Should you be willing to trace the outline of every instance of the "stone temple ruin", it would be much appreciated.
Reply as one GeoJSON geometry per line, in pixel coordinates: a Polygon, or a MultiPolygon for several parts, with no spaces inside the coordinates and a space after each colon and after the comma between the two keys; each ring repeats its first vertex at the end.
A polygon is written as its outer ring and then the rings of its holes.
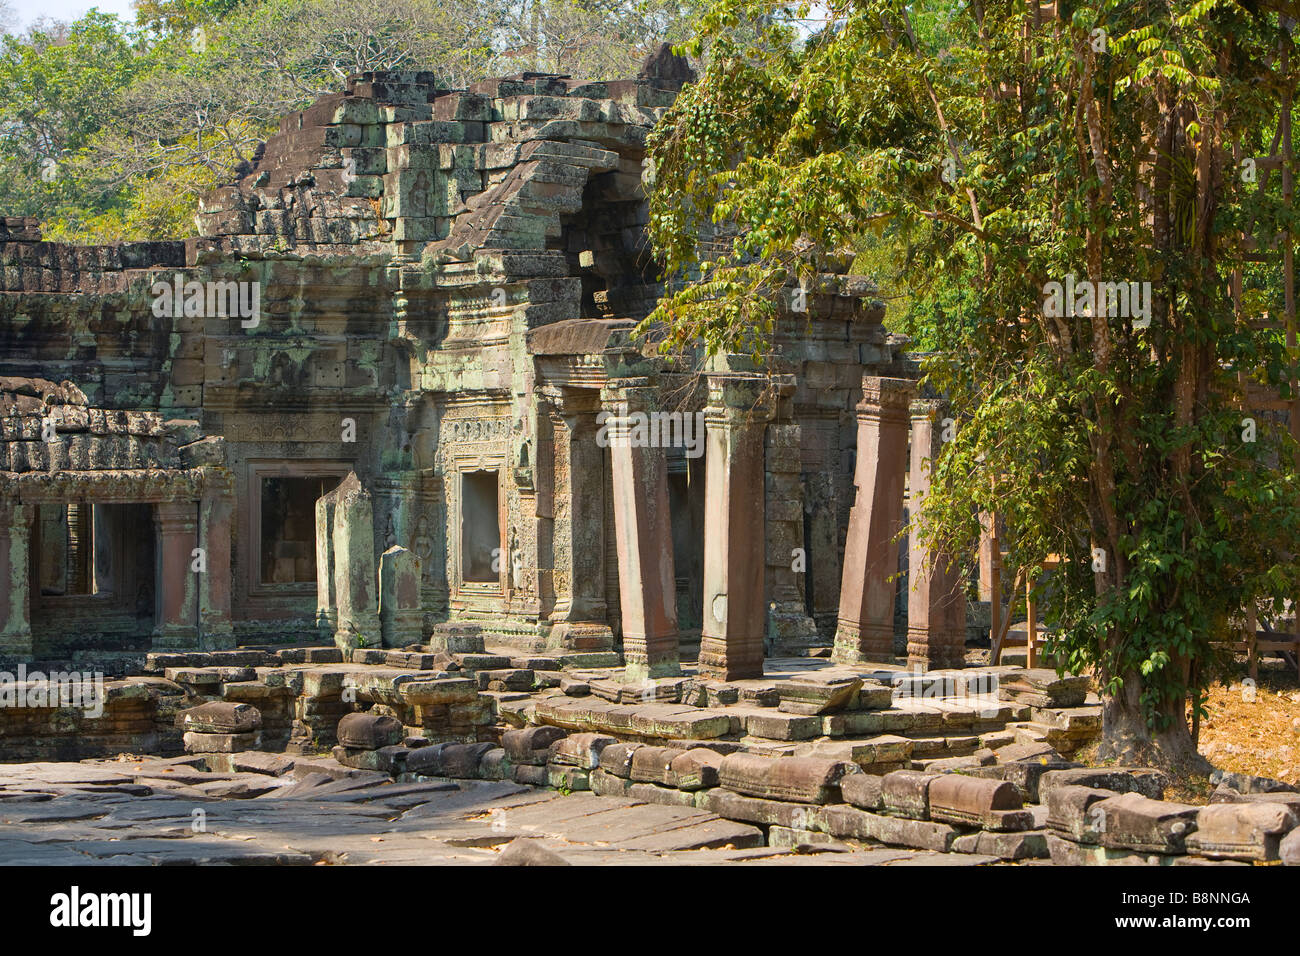
{"type": "MultiPolygon", "coordinates": [[[[212,774],[207,796],[310,793],[346,778],[497,780],[690,808],[730,824],[695,845],[744,847],[839,839],[1002,858],[1062,855],[1185,854],[1184,827],[1128,838],[1120,823],[1095,840],[1083,832],[1090,795],[1069,796],[1051,830],[1039,776],[1059,770],[1062,792],[1106,786],[1154,804],[1162,786],[1148,774],[1097,781],[1065,758],[1099,733],[1099,708],[1084,679],[1007,665],[962,670],[978,621],[946,559],[897,542],[908,502],[924,494],[944,410],[919,394],[905,339],[886,333],[872,283],[830,259],[798,312],[784,300],[773,363],[760,371],[737,355],[694,365],[655,357],[632,333],[662,291],[645,235],[646,136],[682,85],[681,63],[661,56],[636,80],[597,83],[532,73],[441,92],[429,73],[366,73],[283,121],[243,178],[202,201],[199,238],[95,247],[43,243],[35,221],[3,219],[0,241],[0,667],[108,673],[98,714],[36,692],[0,710],[0,760],[78,760],[127,752],[142,759],[136,770],[81,768],[144,788],[187,787],[212,774]],[[186,772],[162,784],[162,766],[186,772]]],[[[1275,859],[1284,825],[1274,820],[1242,851],[1275,859]]]]}

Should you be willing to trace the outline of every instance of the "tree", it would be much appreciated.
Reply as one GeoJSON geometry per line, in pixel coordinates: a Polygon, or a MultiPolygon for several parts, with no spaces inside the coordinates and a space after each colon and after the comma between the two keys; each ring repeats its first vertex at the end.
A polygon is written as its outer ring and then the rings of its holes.
{"type": "Polygon", "coordinates": [[[1294,443],[1285,429],[1260,418],[1252,435],[1243,425],[1246,387],[1255,384],[1287,394],[1292,359],[1278,331],[1251,321],[1263,311],[1281,312],[1276,267],[1296,218],[1277,185],[1246,181],[1234,157],[1265,154],[1297,82],[1291,4],[1226,0],[1107,0],[1089,5],[873,0],[832,2],[825,20],[768,0],[719,0],[704,19],[696,42],[712,41],[715,52],[698,84],[688,87],[651,139],[656,168],[650,231],[673,286],[648,324],[662,327],[663,347],[765,352],[776,290],[827,252],[859,247],[886,229],[941,352],[925,366],[929,382],[948,396],[962,424],[935,466],[935,486],[923,509],[924,535],[949,554],[973,554],[982,511],[1006,516],[1013,566],[1034,569],[1051,553],[1068,559],[1051,583],[1049,653],[1070,669],[1092,668],[1103,694],[1103,757],[1199,766],[1186,713],[1200,707],[1220,660],[1212,646],[1248,604],[1275,618],[1300,587],[1294,544],[1300,520],[1294,443]],[[737,237],[727,255],[711,257],[706,237],[722,225],[737,237]],[[1104,293],[1102,305],[1079,298],[1060,309],[1065,284],[1104,293]],[[734,26],[764,22],[758,43],[729,42],[734,26]],[[1265,263],[1251,265],[1242,232],[1252,221],[1265,263]],[[1234,271],[1247,274],[1240,312],[1228,292],[1234,271]],[[1138,302],[1122,303],[1120,282],[1137,282],[1138,302]]]}
{"type": "Polygon", "coordinates": [[[68,163],[101,126],[119,117],[117,95],[138,74],[139,62],[117,18],[93,12],[72,24],[38,22],[23,36],[5,35],[0,42],[0,87],[7,91],[0,103],[0,207],[9,215],[46,215],[75,188],[66,173],[68,163]]]}

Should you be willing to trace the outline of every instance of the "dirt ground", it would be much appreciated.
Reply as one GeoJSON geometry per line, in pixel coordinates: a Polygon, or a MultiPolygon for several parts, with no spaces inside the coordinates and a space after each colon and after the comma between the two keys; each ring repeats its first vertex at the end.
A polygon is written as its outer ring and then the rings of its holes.
{"type": "Polygon", "coordinates": [[[1282,668],[1279,663],[1262,660],[1257,684],[1252,686],[1243,669],[1230,686],[1216,685],[1211,689],[1207,709],[1210,715],[1201,722],[1199,751],[1217,767],[1228,770],[1270,777],[1292,784],[1300,784],[1300,685],[1294,671],[1282,668]]]}

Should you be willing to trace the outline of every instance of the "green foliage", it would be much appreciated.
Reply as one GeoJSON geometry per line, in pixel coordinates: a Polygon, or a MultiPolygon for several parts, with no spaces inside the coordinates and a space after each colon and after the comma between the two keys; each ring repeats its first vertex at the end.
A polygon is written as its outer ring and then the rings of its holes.
{"type": "Polygon", "coordinates": [[[651,139],[656,172],[649,227],[673,290],[649,321],[665,347],[764,353],[775,295],[788,275],[810,273],[825,253],[848,249],[909,297],[899,326],[938,352],[925,366],[929,384],[948,397],[961,426],[937,464],[922,533],[949,554],[974,554],[982,511],[1005,516],[1012,568],[1034,569],[1050,554],[1068,559],[1050,581],[1049,621],[1058,632],[1053,650],[1075,668],[1093,668],[1118,707],[1137,708],[1153,732],[1185,737],[1183,701],[1197,703],[1214,670],[1212,645],[1248,603],[1275,617],[1300,585],[1293,545],[1300,521],[1293,443],[1283,428],[1259,415],[1257,441],[1241,441],[1245,385],[1285,392],[1290,360],[1279,334],[1245,320],[1281,310],[1276,231],[1295,227],[1295,210],[1282,201],[1278,181],[1245,183],[1231,156],[1267,154],[1286,89],[1296,87],[1296,57],[1280,70],[1276,49],[1291,42],[1274,11],[1231,2],[1104,2],[1071,8],[1064,21],[1035,25],[1030,6],[858,0],[831,5],[828,19],[805,42],[790,28],[784,5],[757,0],[720,0],[703,20],[698,42],[713,42],[714,55],[699,83],[685,91],[651,139]],[[1118,315],[1049,317],[1041,306],[1046,283],[1066,278],[1152,282],[1151,327],[1118,315]],[[1249,264],[1241,233],[1249,221],[1268,262],[1249,264]],[[1241,319],[1227,291],[1234,268],[1245,272],[1241,319]],[[767,23],[752,43],[728,40],[734,24],[767,23]],[[1093,548],[1106,555],[1105,571],[1092,570],[1093,548]]]}
{"type": "Polygon", "coordinates": [[[0,49],[0,86],[8,92],[0,105],[0,214],[40,217],[48,236],[68,241],[172,238],[193,234],[198,199],[210,186],[235,180],[284,113],[306,107],[321,94],[340,90],[349,75],[370,70],[420,69],[435,72],[446,89],[458,88],[496,74],[534,68],[602,78],[633,75],[639,61],[661,41],[682,39],[696,0],[545,0],[523,4],[469,0],[139,0],[135,26],[95,12],[72,24],[5,38],[0,49]]]}

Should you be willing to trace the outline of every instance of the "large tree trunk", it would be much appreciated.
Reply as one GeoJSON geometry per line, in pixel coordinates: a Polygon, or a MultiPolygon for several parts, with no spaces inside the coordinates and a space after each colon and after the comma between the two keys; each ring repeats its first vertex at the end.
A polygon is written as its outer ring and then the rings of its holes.
{"type": "Polygon", "coordinates": [[[1102,740],[1097,754],[1100,760],[1113,760],[1124,765],[1172,768],[1183,772],[1208,773],[1212,768],[1210,763],[1196,750],[1186,718],[1184,701],[1168,704],[1161,716],[1169,718],[1164,729],[1153,731],[1147,724],[1140,702],[1142,683],[1140,674],[1126,675],[1124,685],[1116,696],[1102,695],[1102,740]]]}

